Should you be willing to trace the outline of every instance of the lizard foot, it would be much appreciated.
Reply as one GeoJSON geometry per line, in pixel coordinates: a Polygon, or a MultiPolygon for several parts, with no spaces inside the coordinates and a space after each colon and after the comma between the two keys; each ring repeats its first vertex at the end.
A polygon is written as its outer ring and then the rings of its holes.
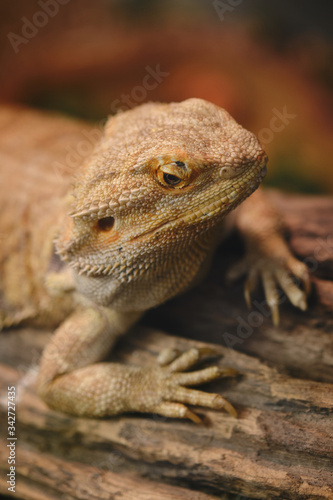
{"type": "Polygon", "coordinates": [[[251,294],[257,287],[260,280],[262,282],[266,299],[272,315],[273,324],[278,326],[279,320],[279,303],[281,303],[281,294],[279,295],[277,286],[280,286],[283,291],[293,305],[304,311],[307,307],[307,297],[310,291],[311,286],[309,272],[306,265],[291,255],[286,255],[285,258],[269,257],[261,257],[250,253],[230,269],[227,275],[227,279],[230,283],[245,274],[247,274],[244,290],[245,299],[249,309],[251,306],[251,294]]]}
{"type": "Polygon", "coordinates": [[[220,395],[187,388],[187,386],[199,385],[226,376],[234,376],[239,373],[231,368],[224,368],[217,366],[213,366],[190,372],[185,372],[206,355],[217,355],[215,350],[207,348],[193,348],[181,354],[174,350],[164,350],[158,358],[161,367],[150,369],[146,372],[139,375],[140,381],[140,400],[145,402],[144,407],[138,410],[155,413],[167,417],[189,419],[196,423],[201,423],[201,419],[197,415],[187,408],[186,404],[197,405],[218,410],[223,409],[233,416],[237,417],[236,411],[232,405],[220,395]]]}

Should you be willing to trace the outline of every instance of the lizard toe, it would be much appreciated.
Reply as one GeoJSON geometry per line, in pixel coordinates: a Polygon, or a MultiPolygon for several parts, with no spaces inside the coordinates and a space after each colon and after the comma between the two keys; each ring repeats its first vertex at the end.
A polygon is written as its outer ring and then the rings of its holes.
{"type": "Polygon", "coordinates": [[[190,368],[203,358],[207,356],[216,356],[220,354],[214,349],[208,348],[198,348],[194,347],[185,352],[181,354],[175,359],[167,366],[167,370],[172,373],[178,372],[182,372],[190,368]]]}
{"type": "Polygon", "coordinates": [[[275,273],[277,281],[291,302],[294,306],[299,308],[304,311],[307,307],[306,292],[299,288],[295,283],[293,278],[287,271],[278,269],[275,273]]]}
{"type": "Polygon", "coordinates": [[[251,293],[253,293],[256,288],[257,288],[259,280],[259,273],[257,268],[255,267],[251,267],[244,287],[244,295],[246,303],[249,309],[251,308],[251,293]]]}
{"type": "Polygon", "coordinates": [[[172,400],[179,403],[183,403],[187,404],[200,406],[213,409],[219,410],[223,409],[233,416],[237,418],[237,413],[234,407],[224,398],[220,394],[208,393],[201,391],[186,388],[177,386],[174,390],[172,394],[172,400]]]}
{"type": "Polygon", "coordinates": [[[177,418],[188,419],[192,421],[197,424],[202,424],[202,421],[200,417],[190,410],[184,405],[180,403],[170,402],[161,402],[152,409],[152,412],[159,415],[170,418],[177,418]]]}
{"type": "Polygon", "coordinates": [[[262,270],[262,280],[266,299],[272,315],[272,320],[274,325],[277,326],[279,323],[279,305],[278,307],[279,302],[278,293],[276,285],[276,281],[273,273],[269,270],[262,270]]]}
{"type": "Polygon", "coordinates": [[[165,366],[171,364],[176,358],[180,356],[181,352],[179,349],[169,348],[164,348],[159,354],[157,358],[157,363],[161,366],[165,366]]]}
{"type": "Polygon", "coordinates": [[[236,376],[240,373],[234,369],[227,367],[225,368],[217,366],[212,366],[203,369],[191,372],[183,373],[177,373],[173,375],[173,381],[177,384],[181,386],[190,386],[203,384],[223,377],[236,376]]]}

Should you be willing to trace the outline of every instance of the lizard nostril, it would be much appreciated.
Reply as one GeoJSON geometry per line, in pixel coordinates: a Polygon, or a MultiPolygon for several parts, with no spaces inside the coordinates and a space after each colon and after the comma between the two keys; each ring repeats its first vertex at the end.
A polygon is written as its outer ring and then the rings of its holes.
{"type": "Polygon", "coordinates": [[[114,218],[110,216],[108,217],[103,218],[99,220],[98,219],[97,225],[98,229],[102,231],[107,231],[111,230],[114,224],[114,218]]]}

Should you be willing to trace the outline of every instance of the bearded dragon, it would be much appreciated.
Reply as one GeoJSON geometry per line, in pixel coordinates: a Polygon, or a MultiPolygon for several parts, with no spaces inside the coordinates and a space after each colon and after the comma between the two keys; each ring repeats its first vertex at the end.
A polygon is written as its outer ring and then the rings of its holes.
{"type": "Polygon", "coordinates": [[[92,153],[81,164],[59,173],[54,168],[68,141],[74,144],[85,127],[59,118],[45,118],[33,112],[3,109],[0,120],[2,177],[1,186],[1,318],[3,327],[22,323],[57,327],[42,356],[37,384],[39,394],[51,408],[79,416],[102,417],[127,412],[142,412],[200,421],[199,417],[188,408],[187,404],[226,410],[234,416],[236,411],[222,396],[188,388],[232,373],[231,369],[212,366],[199,370],[189,371],[198,360],[207,354],[207,350],[193,349],[180,355],[168,352],[161,355],[159,365],[146,367],[130,366],[102,361],[115,343],[148,310],[183,292],[200,280],[209,266],[214,251],[231,223],[236,225],[244,235],[248,251],[243,261],[230,272],[232,279],[248,271],[245,293],[247,302],[261,277],[274,322],[278,322],[277,283],[281,286],[295,306],[305,310],[309,279],[305,265],[292,256],[281,234],[278,217],[260,189],[235,211],[237,207],[259,187],[266,173],[267,156],[254,134],[244,129],[224,110],[204,100],[192,98],[180,103],[149,103],[109,118],[103,136],[92,153]],[[288,278],[290,274],[300,280],[300,287],[288,278]]]}

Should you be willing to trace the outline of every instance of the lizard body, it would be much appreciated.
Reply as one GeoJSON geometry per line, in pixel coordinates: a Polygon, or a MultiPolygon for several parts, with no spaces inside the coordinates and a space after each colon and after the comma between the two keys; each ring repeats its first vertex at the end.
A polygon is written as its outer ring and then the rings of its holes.
{"type": "MultiPolygon", "coordinates": [[[[103,136],[92,154],[76,167],[54,177],[54,162],[63,156],[63,137],[81,135],[85,125],[75,126],[64,120],[63,133],[52,137],[53,118],[38,133],[33,129],[35,114],[25,118],[30,126],[28,137],[17,138],[17,148],[26,156],[16,163],[8,151],[8,138],[14,137],[9,113],[2,113],[2,163],[8,167],[2,185],[0,224],[3,237],[1,255],[1,309],[3,326],[25,322],[44,325],[59,325],[42,358],[38,383],[39,393],[50,406],[76,415],[103,416],[129,411],[154,412],[166,416],[198,419],[185,404],[198,404],[235,413],[231,405],[220,396],[186,388],[232,373],[214,366],[202,370],[184,373],[205,353],[193,349],[174,359],[166,357],[165,366],[137,367],[101,362],[119,336],[127,331],[147,309],[154,307],[192,286],[205,272],[223,233],[225,217],[257,189],[265,174],[267,157],[254,135],[243,128],[224,110],[201,99],[190,99],[181,103],[162,104],[150,103],[108,119],[103,136]],[[73,172],[76,180],[71,188],[73,172]]],[[[284,288],[295,306],[306,308],[306,293],[282,276],[287,269],[308,285],[307,269],[292,256],[279,233],[276,216],[259,192],[251,197],[246,210],[238,209],[237,224],[243,229],[249,250],[248,257],[230,273],[236,276],[252,263],[246,289],[247,298],[261,275],[275,323],[278,319],[275,280],[284,288]]]]}

